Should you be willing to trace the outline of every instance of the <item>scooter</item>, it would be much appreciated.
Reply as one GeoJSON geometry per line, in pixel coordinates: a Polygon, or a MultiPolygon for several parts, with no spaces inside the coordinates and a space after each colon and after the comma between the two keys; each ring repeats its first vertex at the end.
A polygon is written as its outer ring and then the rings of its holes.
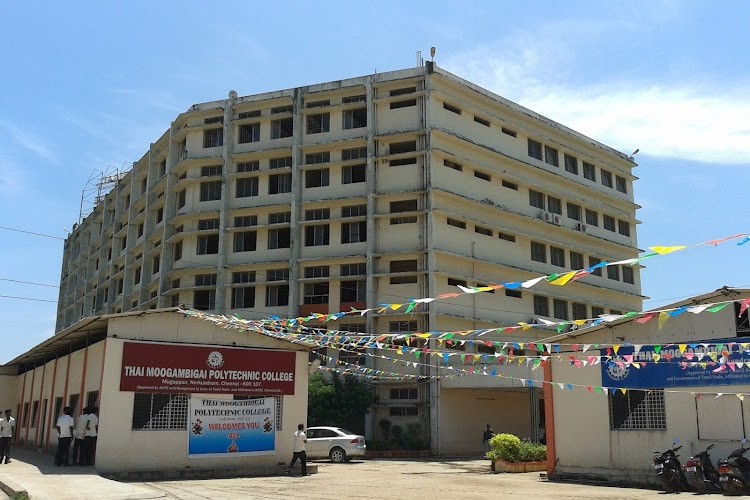
{"type": "Polygon", "coordinates": [[[653,459],[655,471],[664,491],[670,493],[688,489],[688,485],[676,452],[682,447],[677,445],[679,440],[675,439],[671,448],[663,452],[653,451],[654,455],[653,459]]]}
{"type": "Polygon", "coordinates": [[[743,456],[750,448],[744,447],[747,440],[743,438],[741,441],[741,448],[733,451],[727,459],[722,459],[718,461],[719,482],[725,493],[731,495],[739,495],[747,491],[750,484],[750,461],[743,456]]]}
{"type": "Polygon", "coordinates": [[[712,443],[706,450],[691,457],[687,460],[684,469],[686,479],[691,488],[695,491],[701,493],[705,493],[710,490],[718,491],[722,489],[719,484],[719,473],[714,467],[712,463],[708,452],[715,446],[712,443]]]}

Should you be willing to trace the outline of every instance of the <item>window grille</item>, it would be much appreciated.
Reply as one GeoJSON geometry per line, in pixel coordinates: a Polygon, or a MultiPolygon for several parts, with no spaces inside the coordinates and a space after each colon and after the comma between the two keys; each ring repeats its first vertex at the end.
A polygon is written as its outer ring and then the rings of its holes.
{"type": "Polygon", "coordinates": [[[610,427],[613,430],[666,430],[666,415],[663,389],[654,389],[649,391],[628,391],[624,394],[619,390],[609,395],[610,427]]]}
{"type": "Polygon", "coordinates": [[[183,430],[187,429],[189,395],[181,394],[167,394],[135,393],[133,407],[132,430],[183,430]]]}

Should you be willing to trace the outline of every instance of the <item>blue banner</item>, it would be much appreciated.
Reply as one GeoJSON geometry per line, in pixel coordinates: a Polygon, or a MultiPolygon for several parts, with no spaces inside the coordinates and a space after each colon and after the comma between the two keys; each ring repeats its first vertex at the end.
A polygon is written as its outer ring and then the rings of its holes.
{"type": "Polygon", "coordinates": [[[190,401],[188,439],[188,457],[194,458],[224,456],[246,456],[275,454],[275,431],[276,425],[275,398],[271,397],[246,400],[223,400],[192,397],[190,401]]]}
{"type": "MultiPolygon", "coordinates": [[[[750,384],[750,367],[737,367],[733,371],[727,364],[722,371],[713,371],[722,366],[717,360],[722,357],[720,352],[715,363],[707,353],[717,353],[717,345],[727,352],[726,342],[722,345],[722,341],[712,341],[704,344],[689,343],[682,354],[677,344],[660,347],[644,346],[636,354],[633,347],[621,347],[611,361],[601,361],[602,387],[628,388],[639,389],[750,384]],[[628,364],[628,358],[631,354],[633,363],[640,363],[640,369],[628,364]],[[689,365],[698,362],[708,362],[706,367],[689,365]],[[659,361],[654,364],[654,357],[658,353],[659,361]],[[685,358],[691,353],[692,359],[685,358]]],[[[750,362],[750,353],[739,351],[739,345],[734,344],[734,349],[729,355],[728,362],[750,362]]],[[[744,341],[748,339],[733,339],[727,342],[744,341]]]]}

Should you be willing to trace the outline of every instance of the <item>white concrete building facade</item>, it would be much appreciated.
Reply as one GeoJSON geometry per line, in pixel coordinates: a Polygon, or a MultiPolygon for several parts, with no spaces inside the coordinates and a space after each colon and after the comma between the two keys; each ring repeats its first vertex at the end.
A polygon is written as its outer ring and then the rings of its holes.
{"type": "MultiPolygon", "coordinates": [[[[196,104],[180,115],[66,239],[56,328],[60,331],[86,316],[183,305],[198,309],[256,319],[272,315],[291,317],[369,307],[414,297],[431,297],[456,290],[456,286],[511,282],[638,256],[637,225],[632,158],[430,64],[422,67],[242,97],[231,91],[227,100],[196,104]]],[[[335,330],[377,333],[472,330],[538,318],[577,319],[641,308],[639,268],[613,266],[561,288],[542,283],[530,290],[501,290],[431,303],[407,315],[373,314],[317,325],[335,330]]],[[[419,424],[434,453],[479,452],[482,442],[455,438],[482,429],[486,423],[531,437],[540,417],[539,395],[496,378],[474,376],[410,386],[385,383],[378,385],[380,402],[367,421],[367,439],[380,439],[377,422],[387,418],[395,425],[419,424]],[[471,408],[470,419],[458,415],[459,408],[471,408]],[[514,400],[510,414],[505,400],[514,400]]],[[[434,375],[432,367],[404,368],[348,353],[341,361],[372,364],[371,368],[434,375]]],[[[467,337],[447,346],[471,354],[494,354],[494,349],[467,337]]],[[[529,340],[524,334],[484,340],[529,340]]]]}

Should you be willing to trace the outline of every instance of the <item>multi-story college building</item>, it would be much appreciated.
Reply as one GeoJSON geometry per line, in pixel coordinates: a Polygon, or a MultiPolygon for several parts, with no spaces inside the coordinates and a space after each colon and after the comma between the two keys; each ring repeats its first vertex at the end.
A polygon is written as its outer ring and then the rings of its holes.
{"type": "MultiPolygon", "coordinates": [[[[242,97],[232,90],[226,100],[196,104],[179,116],[65,241],[57,322],[58,332],[87,316],[184,305],[191,308],[252,318],[305,316],[313,312],[335,312],[457,291],[456,285],[473,286],[518,281],[638,256],[636,208],[633,196],[633,158],[430,64],[415,68],[242,97]]],[[[466,331],[543,319],[578,319],[642,308],[638,267],[608,266],[563,287],[543,282],[529,288],[466,295],[428,304],[406,315],[386,314],[351,315],[317,326],[352,332],[466,331]]],[[[533,437],[543,416],[536,391],[509,379],[477,374],[422,383],[378,384],[379,402],[367,422],[368,439],[380,438],[379,420],[388,419],[395,425],[419,424],[436,454],[481,450],[479,434],[487,422],[499,430],[533,437]]],[[[345,353],[341,360],[382,370],[436,375],[434,366],[404,367],[402,363],[345,353]]],[[[475,335],[457,336],[439,348],[474,354],[493,354],[497,347],[478,342],[475,335]]],[[[517,335],[487,334],[478,340],[527,341],[540,335],[535,328],[517,335]]],[[[540,379],[540,374],[524,365],[502,368],[517,377],[540,379]]],[[[465,356],[463,362],[471,363],[482,356],[465,356]]]]}

